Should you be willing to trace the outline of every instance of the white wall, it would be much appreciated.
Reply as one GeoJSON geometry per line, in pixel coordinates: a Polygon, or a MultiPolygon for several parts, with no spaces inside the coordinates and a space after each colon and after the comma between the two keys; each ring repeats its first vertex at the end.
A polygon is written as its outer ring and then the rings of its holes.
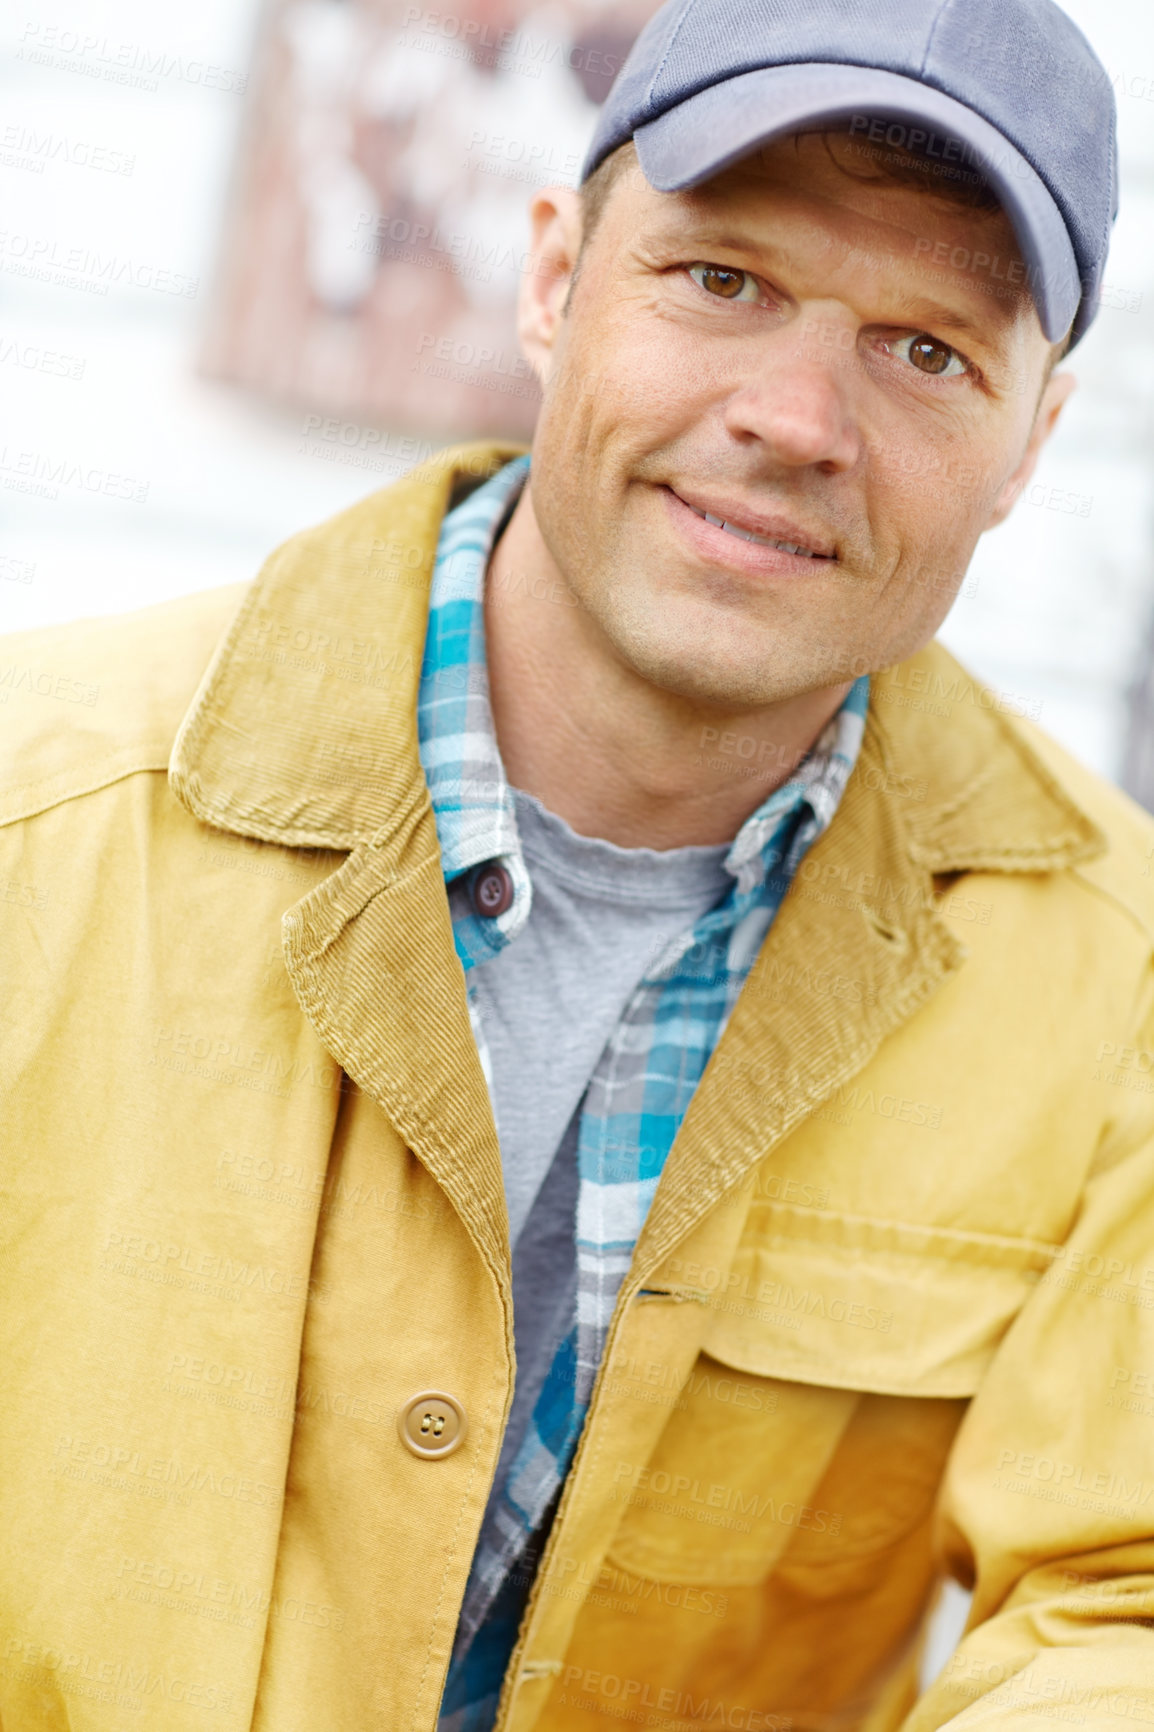
{"type": "Polygon", "coordinates": [[[140,0],[28,0],[17,8],[0,71],[0,295],[0,513],[0,618],[5,628],[142,606],[176,594],[250,577],[271,547],[295,529],[337,510],[373,486],[362,471],[300,452],[302,414],[267,410],[242,394],[204,381],[194,371],[243,101],[236,87],[247,73],[258,8],[253,0],[200,0],[196,7],[158,9],[140,0]],[[113,478],[108,497],[65,484],[51,500],[26,491],[27,472],[64,460],[113,478]],[[41,350],[76,359],[74,379],[24,365],[41,350]],[[28,166],[25,128],[53,141],[38,173],[28,166]],[[102,164],[132,158],[129,174],[70,160],[99,153],[102,164]],[[160,58],[166,68],[152,81],[143,70],[160,58]],[[155,89],[116,82],[118,76],[156,83],[155,89]],[[30,264],[57,280],[38,280],[26,274],[30,264]],[[100,274],[112,259],[114,283],[100,274]]]}

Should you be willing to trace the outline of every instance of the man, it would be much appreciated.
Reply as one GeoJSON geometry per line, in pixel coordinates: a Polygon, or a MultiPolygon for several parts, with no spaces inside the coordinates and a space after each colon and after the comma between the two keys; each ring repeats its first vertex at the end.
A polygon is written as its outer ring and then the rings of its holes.
{"type": "Polygon", "coordinates": [[[608,1718],[663,1728],[1120,1726],[1154,1718],[1154,1433],[1149,1424],[1154,1288],[1153,825],[932,644],[980,536],[1012,509],[1072,387],[1056,363],[1093,320],[1115,201],[1112,99],[1087,45],[1050,0],[676,1],[643,32],[602,114],[580,191],[539,194],[519,318],[545,397],[532,452],[462,447],[276,552],[254,585],[14,640],[4,801],[6,898],[4,1402],[0,1408],[0,1722],[14,1728],[502,1729],[586,1732],[608,1718]],[[925,1618],[944,1575],[975,1588],[968,1635],[918,1700],[925,1618]]]}

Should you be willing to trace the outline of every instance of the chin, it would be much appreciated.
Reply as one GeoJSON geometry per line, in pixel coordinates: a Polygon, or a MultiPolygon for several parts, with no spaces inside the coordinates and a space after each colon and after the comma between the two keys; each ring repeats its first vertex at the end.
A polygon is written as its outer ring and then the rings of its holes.
{"type": "Polygon", "coordinates": [[[655,579],[622,571],[619,563],[608,578],[586,586],[582,600],[621,660],[652,685],[691,700],[758,707],[776,701],[790,682],[797,659],[789,647],[800,626],[793,609],[774,609],[778,617],[766,617],[768,610],[753,605],[748,595],[713,594],[701,574],[667,570],[655,579]]]}
{"type": "Polygon", "coordinates": [[[794,694],[783,669],[774,669],[770,654],[753,666],[738,662],[719,649],[715,655],[703,654],[700,645],[688,653],[686,645],[671,645],[667,642],[643,644],[618,644],[618,652],[637,675],[652,686],[696,705],[733,711],[761,709],[794,694]]]}

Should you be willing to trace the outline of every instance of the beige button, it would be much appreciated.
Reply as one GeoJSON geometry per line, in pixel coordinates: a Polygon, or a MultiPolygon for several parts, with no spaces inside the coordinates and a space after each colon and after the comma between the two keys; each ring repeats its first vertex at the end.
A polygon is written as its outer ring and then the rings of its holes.
{"type": "Polygon", "coordinates": [[[453,1453],[463,1441],[467,1430],[467,1415],[462,1405],[454,1398],[441,1392],[426,1391],[412,1398],[403,1408],[398,1418],[398,1427],[402,1441],[411,1452],[419,1457],[437,1459],[453,1453]]]}

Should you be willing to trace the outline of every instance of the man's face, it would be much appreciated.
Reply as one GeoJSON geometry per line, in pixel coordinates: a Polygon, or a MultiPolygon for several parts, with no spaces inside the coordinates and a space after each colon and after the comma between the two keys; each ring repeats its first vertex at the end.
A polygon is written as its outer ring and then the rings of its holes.
{"type": "Polygon", "coordinates": [[[538,245],[553,258],[553,281],[526,287],[522,333],[546,386],[532,464],[532,504],[543,541],[561,575],[622,662],[650,683],[697,703],[757,708],[891,665],[927,643],[950,608],[980,535],[1006,512],[1065,393],[1066,380],[1051,380],[1038,415],[1050,352],[1029,295],[1005,287],[1023,280],[1019,248],[1006,216],[946,205],[916,187],[863,181],[849,141],[812,135],[778,142],[688,194],[658,194],[633,167],[612,190],[562,313],[581,220],[577,195],[545,194],[534,205],[538,245]],[[960,271],[935,261],[964,257],[998,262],[960,271]]]}

